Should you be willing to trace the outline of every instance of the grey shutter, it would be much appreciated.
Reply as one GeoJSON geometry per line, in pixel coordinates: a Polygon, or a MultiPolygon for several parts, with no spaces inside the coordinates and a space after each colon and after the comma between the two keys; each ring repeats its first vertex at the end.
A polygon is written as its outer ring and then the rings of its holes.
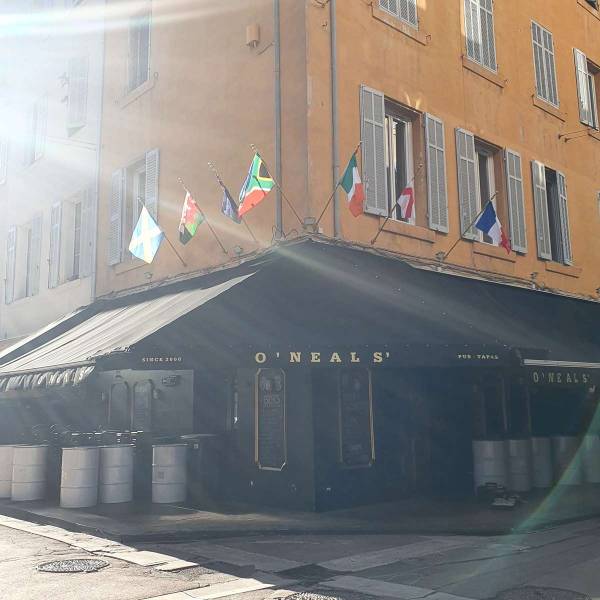
{"type": "Polygon", "coordinates": [[[536,81],[536,91],[538,96],[543,99],[547,99],[548,97],[546,75],[544,65],[544,53],[542,39],[542,28],[536,23],[532,21],[532,39],[534,55],[534,62],[536,81]]]}
{"type": "Polygon", "coordinates": [[[590,89],[588,85],[589,74],[588,73],[587,58],[585,54],[579,50],[574,48],[574,56],[579,104],[580,122],[594,127],[594,117],[590,95],[590,89]]]}
{"type": "Polygon", "coordinates": [[[418,25],[417,12],[417,7],[416,0],[400,0],[400,17],[407,22],[415,27],[419,26],[418,25]]]}
{"type": "Polygon", "coordinates": [[[120,169],[112,174],[111,190],[109,226],[108,257],[108,264],[113,265],[118,264],[122,258],[122,222],[124,187],[124,170],[120,169]]]}
{"type": "Polygon", "coordinates": [[[31,243],[30,250],[31,254],[29,258],[29,271],[28,275],[29,283],[29,291],[31,296],[39,294],[40,282],[41,250],[42,222],[42,216],[38,215],[33,220],[31,226],[31,243]]]}
{"type": "Polygon", "coordinates": [[[537,161],[532,161],[532,173],[534,197],[534,203],[536,227],[537,246],[539,258],[546,260],[552,260],[552,252],[550,236],[548,207],[545,171],[545,166],[541,163],[537,161]]]}
{"type": "Polygon", "coordinates": [[[476,0],[464,0],[465,20],[465,32],[467,52],[467,56],[478,63],[482,63],[481,46],[481,38],[479,12],[478,4],[476,0]]]}
{"type": "Polygon", "coordinates": [[[572,253],[570,237],[570,232],[568,212],[567,193],[566,180],[565,175],[561,172],[557,172],[557,177],[559,200],[559,209],[562,249],[563,260],[565,264],[572,265],[572,253]]]}
{"type": "Polygon", "coordinates": [[[69,92],[68,97],[67,120],[67,128],[71,129],[80,128],[86,124],[87,118],[88,75],[89,67],[89,61],[87,56],[69,59],[68,72],[69,92]]]}
{"type": "Polygon", "coordinates": [[[379,0],[379,7],[391,13],[396,16],[398,15],[398,9],[397,0],[379,0]]]}
{"type": "Polygon", "coordinates": [[[493,15],[493,0],[479,0],[480,5],[479,10],[482,53],[482,64],[493,71],[497,69],[496,59],[495,38],[493,15]]]}
{"type": "Polygon", "coordinates": [[[387,185],[385,159],[385,113],[384,94],[361,85],[361,107],[362,121],[361,134],[363,153],[363,177],[366,191],[365,212],[383,216],[388,216],[387,195],[387,185]]]}
{"type": "Polygon", "coordinates": [[[507,182],[507,193],[509,213],[509,223],[511,243],[512,249],[518,252],[527,253],[527,243],[523,185],[522,166],[520,154],[507,149],[505,152],[505,159],[507,182]]]}
{"type": "Polygon", "coordinates": [[[147,209],[154,219],[158,219],[159,178],[159,149],[154,149],[147,152],[145,159],[146,164],[145,183],[145,197],[144,202],[147,209]]]}
{"type": "Polygon", "coordinates": [[[17,231],[15,226],[8,228],[6,243],[6,250],[5,295],[5,303],[8,304],[12,303],[14,299],[15,283],[16,253],[16,245],[17,231]]]}
{"type": "Polygon", "coordinates": [[[94,247],[95,217],[96,212],[95,209],[96,204],[95,199],[95,188],[91,186],[83,192],[81,204],[81,225],[80,258],[80,277],[89,277],[93,272],[93,262],[95,259],[94,247]]]}
{"type": "Polygon", "coordinates": [[[7,139],[0,139],[0,184],[4,184],[7,178],[8,162],[8,143],[7,139]]]}
{"type": "Polygon", "coordinates": [[[476,161],[474,139],[473,133],[460,129],[456,129],[456,136],[458,176],[460,219],[461,233],[463,238],[472,239],[479,239],[478,235],[472,225],[477,215],[479,209],[478,204],[478,183],[476,173],[476,161]]]}
{"type": "Polygon", "coordinates": [[[425,118],[428,197],[428,208],[429,228],[448,233],[448,211],[447,188],[445,157],[445,139],[443,121],[426,113],[425,118]]]}
{"type": "Polygon", "coordinates": [[[62,205],[59,202],[51,207],[50,232],[50,244],[49,263],[48,288],[54,288],[59,285],[60,271],[61,226],[61,221],[62,205]]]}

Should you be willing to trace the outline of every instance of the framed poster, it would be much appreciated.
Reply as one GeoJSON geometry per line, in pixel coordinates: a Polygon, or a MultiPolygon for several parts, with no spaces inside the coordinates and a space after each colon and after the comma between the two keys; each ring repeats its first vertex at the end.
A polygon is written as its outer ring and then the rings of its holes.
{"type": "Polygon", "coordinates": [[[340,461],[345,467],[352,468],[370,467],[375,460],[371,373],[368,369],[360,368],[347,368],[340,371],[338,383],[339,419],[339,443],[340,461]]]}
{"type": "Polygon", "coordinates": [[[285,466],[287,461],[285,374],[281,369],[270,368],[266,369],[259,369],[256,376],[255,403],[255,462],[258,467],[263,470],[281,471],[285,466]]]}

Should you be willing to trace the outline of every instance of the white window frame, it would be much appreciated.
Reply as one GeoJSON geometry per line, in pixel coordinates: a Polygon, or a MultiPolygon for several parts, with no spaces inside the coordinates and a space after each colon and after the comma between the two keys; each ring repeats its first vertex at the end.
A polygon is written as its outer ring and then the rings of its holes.
{"type": "Polygon", "coordinates": [[[464,0],[465,22],[465,38],[467,54],[468,59],[495,73],[498,71],[495,35],[495,28],[493,6],[493,0],[464,0]],[[483,19],[484,13],[491,23],[491,32],[484,26],[483,19]],[[488,59],[486,62],[484,48],[488,49],[488,59]],[[476,49],[478,46],[480,56],[477,56],[476,49]],[[489,1],[489,9],[487,5],[489,1]]]}
{"type": "Polygon", "coordinates": [[[404,148],[406,159],[405,169],[406,173],[406,186],[411,187],[415,194],[414,183],[413,136],[413,122],[409,119],[393,113],[393,111],[386,110],[385,115],[385,121],[386,125],[385,134],[385,156],[386,168],[389,164],[389,175],[386,174],[387,179],[388,213],[390,219],[412,225],[416,223],[416,205],[413,209],[411,217],[408,221],[397,218],[396,213],[397,202],[400,194],[403,190],[397,190],[394,174],[397,166],[396,159],[390,155],[390,151],[394,146],[394,129],[386,124],[393,120],[401,121],[405,126],[405,131],[404,148]]]}
{"type": "Polygon", "coordinates": [[[560,104],[555,57],[555,52],[553,34],[548,30],[535,21],[531,21],[532,42],[534,71],[536,86],[536,96],[540,99],[558,108],[560,104]],[[539,34],[539,40],[536,39],[536,27],[539,34]]]}
{"type": "MultiPolygon", "coordinates": [[[[494,159],[495,152],[481,147],[485,144],[475,137],[475,148],[476,162],[475,160],[477,210],[478,213],[482,211],[484,203],[482,202],[480,176],[479,155],[484,155],[486,158],[486,165],[488,184],[490,191],[491,200],[495,210],[497,209],[496,182],[494,159]]],[[[484,238],[483,232],[476,228],[474,228],[478,237],[477,241],[484,243],[489,243],[484,238]]]]}
{"type": "Polygon", "coordinates": [[[417,0],[379,0],[379,8],[397,18],[403,22],[418,30],[419,26],[418,17],[418,7],[417,0]]]}

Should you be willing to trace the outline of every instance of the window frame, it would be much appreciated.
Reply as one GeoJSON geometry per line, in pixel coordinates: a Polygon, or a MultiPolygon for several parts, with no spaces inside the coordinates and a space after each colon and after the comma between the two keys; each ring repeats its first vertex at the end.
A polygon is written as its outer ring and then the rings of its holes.
{"type": "Polygon", "coordinates": [[[558,80],[556,66],[556,53],[553,33],[532,19],[531,24],[531,34],[536,97],[556,108],[560,108],[560,99],[558,89],[558,80]],[[538,78],[538,70],[547,91],[547,97],[543,95],[540,89],[541,82],[538,78]],[[541,38],[541,42],[535,40],[535,27],[539,28],[541,38]],[[550,38],[551,48],[547,48],[544,44],[546,33],[550,38]],[[536,48],[538,48],[541,55],[541,62],[538,68],[536,48]],[[548,70],[548,58],[551,58],[551,63],[552,69],[550,73],[548,70]],[[548,87],[549,82],[553,84],[552,89],[548,87]],[[551,98],[554,93],[556,101],[551,98]]]}
{"type": "Polygon", "coordinates": [[[465,41],[466,51],[466,57],[471,61],[477,64],[493,73],[498,73],[498,68],[495,27],[494,2],[490,0],[491,9],[486,8],[483,4],[483,0],[464,0],[463,6],[464,10],[465,41]],[[492,28],[491,33],[492,37],[490,42],[487,29],[485,31],[485,40],[484,37],[484,29],[482,26],[482,11],[486,12],[491,19],[492,28]],[[469,28],[475,35],[475,24],[473,21],[473,4],[478,9],[476,10],[478,41],[474,37],[470,43],[469,36],[469,28]],[[493,48],[493,55],[487,65],[484,59],[484,47],[493,48]],[[474,50],[477,42],[479,45],[481,58],[476,58],[474,50]],[[473,53],[470,52],[470,44],[473,48],[473,53]],[[471,21],[471,27],[469,27],[469,21],[471,21]]]}
{"type": "MultiPolygon", "coordinates": [[[[491,199],[492,203],[498,215],[497,204],[496,167],[495,169],[496,156],[501,150],[493,147],[479,138],[475,137],[475,152],[476,158],[475,162],[477,211],[478,215],[482,211],[484,204],[482,196],[481,183],[480,156],[484,156],[486,161],[486,166],[488,185],[490,196],[485,202],[486,203],[491,199]]],[[[478,237],[475,241],[493,245],[491,241],[487,241],[483,232],[476,228],[474,228],[478,237]]]]}
{"type": "Polygon", "coordinates": [[[379,0],[378,7],[383,11],[389,14],[417,30],[419,29],[419,13],[417,0],[379,0]],[[407,17],[402,17],[401,3],[406,2],[406,7],[407,17]],[[394,11],[390,6],[392,2],[396,2],[396,10],[394,11]],[[411,7],[414,7],[414,20],[411,20],[411,7]]]}
{"type": "Polygon", "coordinates": [[[150,81],[151,67],[152,31],[152,14],[150,6],[145,9],[137,12],[129,17],[128,28],[128,46],[127,69],[127,75],[126,94],[131,94],[150,81]],[[138,42],[136,50],[136,60],[134,65],[132,51],[133,45],[133,34],[134,30],[141,30],[140,26],[135,27],[133,24],[147,18],[148,33],[147,54],[147,65],[145,77],[142,81],[140,78],[141,73],[140,64],[140,46],[139,42],[141,38],[138,34],[138,42]],[[134,66],[136,74],[135,82],[132,83],[132,72],[134,66]]]}

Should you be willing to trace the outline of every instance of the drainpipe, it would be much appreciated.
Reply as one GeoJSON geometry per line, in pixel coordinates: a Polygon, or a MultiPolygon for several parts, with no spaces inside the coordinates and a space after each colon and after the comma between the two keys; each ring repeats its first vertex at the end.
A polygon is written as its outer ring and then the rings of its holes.
{"type": "MultiPolygon", "coordinates": [[[[273,0],[274,30],[274,80],[275,96],[274,100],[275,110],[275,168],[277,181],[280,185],[282,181],[281,157],[282,153],[281,144],[281,56],[280,51],[281,33],[280,10],[280,0],[273,0]]],[[[275,217],[276,225],[275,238],[280,240],[283,236],[282,195],[278,185],[276,188],[276,204],[275,217]]]]}
{"type": "MultiPolygon", "coordinates": [[[[331,49],[331,97],[332,107],[331,111],[332,125],[332,176],[334,189],[339,179],[338,133],[338,93],[337,70],[337,33],[336,10],[336,0],[330,0],[330,23],[331,33],[330,37],[331,49]]],[[[336,239],[340,236],[340,214],[337,189],[333,198],[333,234],[336,239]]]]}

